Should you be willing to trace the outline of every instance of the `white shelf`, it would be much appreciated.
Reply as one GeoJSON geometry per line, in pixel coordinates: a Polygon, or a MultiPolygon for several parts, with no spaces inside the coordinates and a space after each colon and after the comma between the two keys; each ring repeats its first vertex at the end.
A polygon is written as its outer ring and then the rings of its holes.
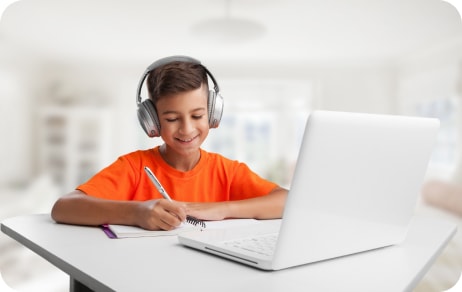
{"type": "Polygon", "coordinates": [[[62,191],[67,193],[86,180],[109,163],[111,158],[112,118],[112,110],[108,108],[81,107],[47,106],[39,109],[38,114],[38,142],[39,154],[38,161],[39,171],[49,173],[52,175],[56,183],[62,187],[62,191]]]}

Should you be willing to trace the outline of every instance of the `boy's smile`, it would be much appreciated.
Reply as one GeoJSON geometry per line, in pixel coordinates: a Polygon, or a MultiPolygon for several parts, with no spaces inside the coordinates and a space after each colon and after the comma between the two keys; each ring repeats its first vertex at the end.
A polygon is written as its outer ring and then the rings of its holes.
{"type": "Polygon", "coordinates": [[[208,134],[209,129],[207,104],[208,94],[206,86],[203,85],[199,88],[191,91],[185,92],[162,98],[156,102],[156,108],[159,118],[161,132],[161,136],[165,143],[164,147],[162,147],[162,153],[165,160],[172,166],[180,170],[191,170],[200,159],[200,153],[199,149],[208,134]]]}

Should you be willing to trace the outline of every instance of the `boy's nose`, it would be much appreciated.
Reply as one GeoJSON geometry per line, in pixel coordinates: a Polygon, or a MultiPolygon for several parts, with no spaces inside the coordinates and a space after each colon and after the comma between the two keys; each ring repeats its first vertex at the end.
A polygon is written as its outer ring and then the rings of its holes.
{"type": "Polygon", "coordinates": [[[181,125],[180,130],[179,128],[180,132],[180,133],[184,134],[188,134],[189,133],[194,129],[193,124],[191,121],[188,120],[184,122],[181,125]]]}

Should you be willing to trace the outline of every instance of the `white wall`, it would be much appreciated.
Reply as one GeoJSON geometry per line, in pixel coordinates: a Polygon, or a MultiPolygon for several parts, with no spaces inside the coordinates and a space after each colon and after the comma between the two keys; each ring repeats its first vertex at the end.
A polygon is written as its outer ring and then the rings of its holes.
{"type": "Polygon", "coordinates": [[[290,63],[279,61],[274,62],[237,64],[214,64],[213,68],[221,78],[278,79],[286,79],[309,83],[313,88],[313,108],[335,110],[387,113],[396,112],[397,68],[393,62],[368,64],[360,61],[335,64],[329,63],[325,64],[295,63],[290,63]]]}
{"type": "Polygon", "coordinates": [[[328,110],[381,113],[396,113],[395,103],[396,93],[396,76],[395,69],[387,66],[360,66],[329,68],[318,73],[318,77],[317,81],[319,85],[317,98],[320,108],[328,110]]]}
{"type": "Polygon", "coordinates": [[[28,59],[17,59],[17,55],[7,46],[0,43],[0,147],[0,163],[3,165],[0,168],[0,185],[9,184],[20,184],[28,179],[33,172],[30,162],[33,154],[33,132],[30,126],[31,122],[32,113],[34,109],[30,102],[30,100],[26,98],[32,89],[31,80],[34,76],[34,66],[29,67],[28,59]]]}

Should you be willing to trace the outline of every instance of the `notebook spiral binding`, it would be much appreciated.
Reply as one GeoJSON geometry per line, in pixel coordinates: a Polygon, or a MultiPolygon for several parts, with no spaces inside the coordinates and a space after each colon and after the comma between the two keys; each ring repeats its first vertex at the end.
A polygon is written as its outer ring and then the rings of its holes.
{"type": "Polygon", "coordinates": [[[195,226],[199,225],[200,227],[205,228],[206,228],[206,226],[205,222],[195,217],[188,215],[187,214],[186,221],[187,222],[195,226]]]}

